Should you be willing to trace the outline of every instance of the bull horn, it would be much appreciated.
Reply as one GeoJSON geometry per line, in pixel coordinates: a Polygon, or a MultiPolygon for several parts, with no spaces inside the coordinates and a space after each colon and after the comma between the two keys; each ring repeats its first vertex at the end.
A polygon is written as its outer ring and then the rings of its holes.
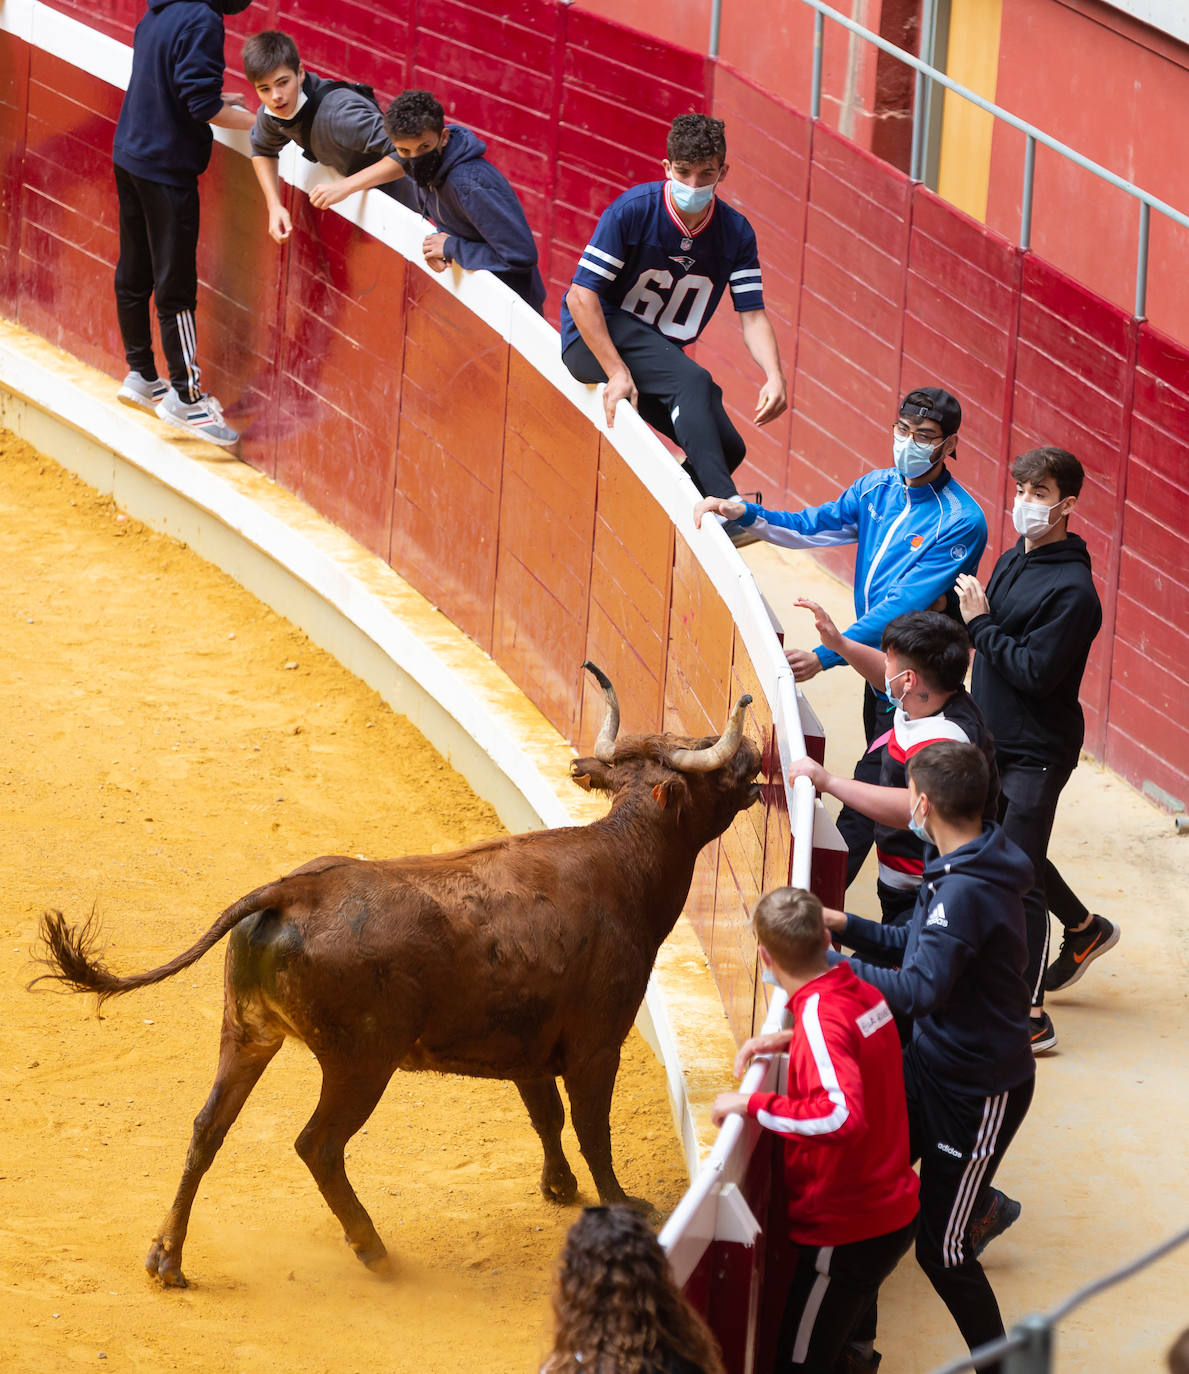
{"type": "Polygon", "coordinates": [[[592,674],[604,692],[606,707],[605,716],[593,748],[594,757],[604,763],[611,763],[620,722],[619,704],[615,690],[610,680],[598,667],[588,660],[581,665],[592,674]]]}
{"type": "Polygon", "coordinates": [[[709,772],[721,766],[735,754],[741,742],[745,714],[753,699],[748,693],[740,697],[732,711],[725,730],[715,744],[695,750],[681,748],[673,750],[669,756],[670,765],[680,772],[700,773],[709,772]]]}

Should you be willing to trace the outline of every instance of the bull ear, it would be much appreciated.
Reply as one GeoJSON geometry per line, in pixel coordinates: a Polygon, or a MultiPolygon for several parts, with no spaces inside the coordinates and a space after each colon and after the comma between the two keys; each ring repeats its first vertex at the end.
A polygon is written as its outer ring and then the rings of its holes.
{"type": "Polygon", "coordinates": [[[653,799],[661,810],[665,810],[671,805],[679,808],[686,799],[688,790],[683,780],[676,778],[672,778],[663,782],[655,784],[652,790],[653,799]]]}
{"type": "Polygon", "coordinates": [[[570,775],[572,782],[586,790],[610,790],[613,768],[593,757],[572,759],[570,766],[570,775]]]}

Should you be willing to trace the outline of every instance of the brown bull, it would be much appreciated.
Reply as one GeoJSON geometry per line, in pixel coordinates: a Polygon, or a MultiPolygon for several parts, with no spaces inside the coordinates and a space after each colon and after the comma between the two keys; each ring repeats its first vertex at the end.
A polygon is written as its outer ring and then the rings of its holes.
{"type": "Polygon", "coordinates": [[[563,1107],[555,1078],[564,1079],[577,1138],[603,1202],[626,1199],[613,1168],[608,1115],[623,1043],[641,1004],[657,950],[683,909],[698,852],[759,797],[760,750],[741,733],[748,696],[740,699],[718,741],[641,735],[617,740],[618,708],[612,684],[588,663],[604,691],[608,710],[593,754],[570,765],[576,783],[612,795],[609,815],[585,827],[549,830],[491,840],[451,854],[371,862],[341,857],[319,858],[233,903],[191,949],[157,969],[132,977],[116,977],[93,956],[90,930],[68,928],[60,913],[48,914],[41,925],[50,976],[104,999],[164,980],[195,962],[229,932],[220,1054],[213,1088],[198,1115],[178,1191],[145,1264],[168,1285],[186,1286],[181,1266],[189,1215],[200,1182],[251,1091],[287,1035],[308,1045],[322,1067],[321,1099],[295,1145],[356,1253],[369,1267],[382,1264],[386,1249],[345,1174],[344,1146],[369,1118],[395,1069],[426,1070],[515,1081],[544,1148],[541,1192],[559,1203],[573,1200],[578,1185],[562,1150],[563,1107]]]}

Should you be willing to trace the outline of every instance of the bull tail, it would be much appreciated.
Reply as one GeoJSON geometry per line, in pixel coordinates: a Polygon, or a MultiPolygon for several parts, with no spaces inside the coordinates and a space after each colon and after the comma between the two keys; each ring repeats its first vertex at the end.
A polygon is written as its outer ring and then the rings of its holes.
{"type": "Polygon", "coordinates": [[[99,1011],[109,998],[164,981],[196,962],[243,920],[255,913],[284,903],[286,881],[282,880],[257,889],[227,908],[210,928],[189,949],[163,965],[138,975],[117,976],[104,965],[97,953],[101,930],[94,912],[82,925],[69,926],[60,910],[47,912],[40,923],[37,962],[47,969],[27,984],[29,990],[47,980],[56,980],[75,992],[95,992],[99,1011]]]}

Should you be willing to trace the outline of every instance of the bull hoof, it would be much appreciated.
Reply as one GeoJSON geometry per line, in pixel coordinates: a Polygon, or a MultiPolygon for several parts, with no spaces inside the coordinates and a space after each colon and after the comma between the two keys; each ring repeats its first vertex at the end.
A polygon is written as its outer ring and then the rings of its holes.
{"type": "Polygon", "coordinates": [[[165,1287],[188,1288],[188,1283],[180,1268],[180,1259],[170,1255],[160,1238],[154,1240],[145,1261],[146,1272],[158,1279],[165,1287]]]}
{"type": "Polygon", "coordinates": [[[357,1246],[348,1241],[357,1258],[372,1272],[383,1277],[391,1276],[392,1266],[386,1248],[378,1238],[374,1241],[364,1246],[357,1246]]]}
{"type": "Polygon", "coordinates": [[[540,1181],[540,1190],[545,1199],[559,1205],[567,1205],[573,1203],[577,1195],[577,1179],[568,1169],[564,1172],[543,1172],[540,1181]]]}

